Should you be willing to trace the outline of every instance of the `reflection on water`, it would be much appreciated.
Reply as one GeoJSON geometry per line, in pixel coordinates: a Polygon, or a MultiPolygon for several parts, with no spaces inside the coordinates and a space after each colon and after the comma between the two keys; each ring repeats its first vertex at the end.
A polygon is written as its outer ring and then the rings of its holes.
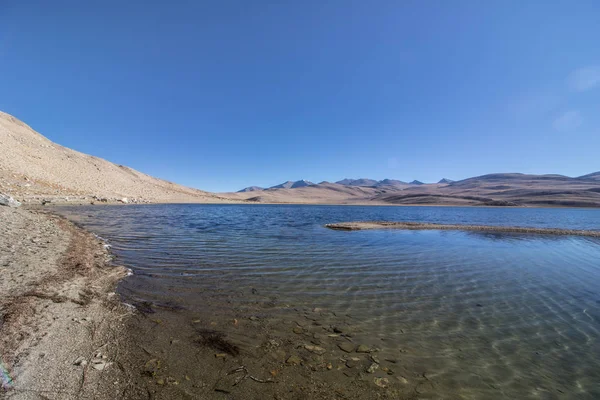
{"type": "Polygon", "coordinates": [[[600,229],[600,210],[455,208],[451,207],[410,207],[162,205],[150,206],[62,208],[58,211],[109,240],[119,261],[133,269],[135,275],[121,284],[121,293],[130,301],[147,300],[194,310],[202,307],[206,293],[227,297],[223,307],[248,300],[245,296],[230,296],[255,289],[284,305],[323,307],[355,318],[359,327],[357,335],[400,360],[405,370],[425,375],[432,382],[431,393],[453,393],[452,398],[600,398],[600,240],[592,238],[449,231],[332,231],[322,227],[326,223],[354,220],[395,220],[449,223],[551,227],[578,229],[600,229]]]}

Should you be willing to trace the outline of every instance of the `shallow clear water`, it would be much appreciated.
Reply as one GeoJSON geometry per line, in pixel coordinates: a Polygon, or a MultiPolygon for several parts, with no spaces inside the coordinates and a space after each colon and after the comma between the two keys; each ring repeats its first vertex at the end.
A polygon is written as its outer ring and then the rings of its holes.
{"type": "Polygon", "coordinates": [[[425,375],[434,383],[433,392],[454,394],[449,398],[600,398],[600,240],[581,237],[501,234],[452,231],[333,231],[322,227],[325,223],[359,220],[388,220],[472,224],[528,226],[600,230],[600,209],[515,209],[495,208],[257,205],[154,205],[142,206],[63,207],[57,211],[110,241],[119,262],[133,269],[135,275],[121,283],[121,293],[131,301],[147,300],[178,305],[192,311],[203,306],[202,292],[227,297],[223,307],[246,300],[244,295],[232,297],[228,293],[247,293],[252,288],[271,297],[274,301],[296,307],[321,307],[354,316],[364,338],[400,360],[404,368],[425,375]]]}

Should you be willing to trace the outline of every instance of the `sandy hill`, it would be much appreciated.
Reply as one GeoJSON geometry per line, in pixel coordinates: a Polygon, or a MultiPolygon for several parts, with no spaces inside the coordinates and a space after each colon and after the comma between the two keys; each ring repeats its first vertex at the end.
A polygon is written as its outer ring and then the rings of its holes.
{"type": "Polygon", "coordinates": [[[70,201],[92,201],[94,196],[101,199],[115,200],[126,198],[131,202],[219,202],[223,200],[213,194],[175,184],[167,181],[155,178],[125,166],[115,164],[100,158],[78,152],[54,143],[11,115],[0,112],[0,191],[27,202],[35,202],[44,198],[63,202],[67,196],[70,201]]]}
{"type": "Polygon", "coordinates": [[[292,203],[315,204],[367,204],[375,195],[385,193],[385,191],[370,187],[353,186],[343,185],[335,183],[324,182],[319,184],[295,188],[289,188],[269,189],[261,192],[245,193],[223,193],[222,196],[240,200],[247,200],[254,203],[292,203]]]}

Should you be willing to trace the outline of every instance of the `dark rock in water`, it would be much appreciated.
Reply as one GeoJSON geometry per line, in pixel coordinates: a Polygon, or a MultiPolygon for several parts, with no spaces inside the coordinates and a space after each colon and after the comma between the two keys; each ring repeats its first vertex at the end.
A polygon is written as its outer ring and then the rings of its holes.
{"type": "Polygon", "coordinates": [[[338,346],[341,350],[345,352],[350,353],[354,351],[355,347],[352,343],[346,342],[338,344],[338,346]]]}
{"type": "Polygon", "coordinates": [[[4,206],[13,207],[18,207],[22,204],[21,203],[17,201],[10,196],[6,195],[0,193],[0,205],[4,206]]]}
{"type": "Polygon", "coordinates": [[[346,366],[349,368],[353,368],[357,367],[360,363],[359,359],[357,358],[353,358],[346,361],[346,366]]]}

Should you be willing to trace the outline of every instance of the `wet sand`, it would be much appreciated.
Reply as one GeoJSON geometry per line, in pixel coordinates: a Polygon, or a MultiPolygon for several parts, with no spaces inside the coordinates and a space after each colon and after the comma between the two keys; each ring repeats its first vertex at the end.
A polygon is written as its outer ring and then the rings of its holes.
{"type": "Polygon", "coordinates": [[[584,230],[577,230],[553,228],[538,228],[526,227],[504,226],[480,225],[439,224],[429,223],[405,222],[373,221],[347,222],[328,224],[324,225],[328,228],[336,230],[345,230],[349,231],[360,230],[389,229],[414,230],[455,230],[485,232],[509,233],[526,234],[561,235],[596,237],[600,237],[600,231],[584,230]]]}

